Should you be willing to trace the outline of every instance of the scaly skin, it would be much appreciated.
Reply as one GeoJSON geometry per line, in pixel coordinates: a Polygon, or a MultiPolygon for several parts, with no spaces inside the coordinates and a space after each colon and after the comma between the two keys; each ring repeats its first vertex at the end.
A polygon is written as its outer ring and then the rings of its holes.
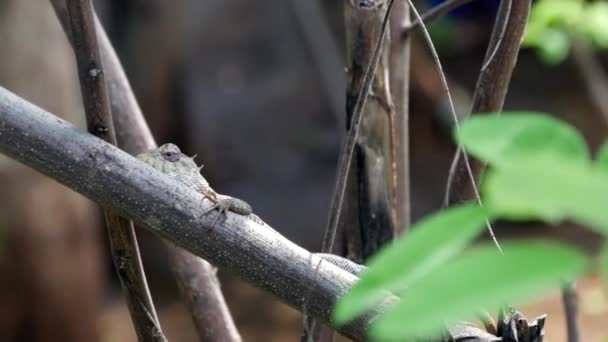
{"type": "MultiPolygon", "coordinates": [[[[221,214],[228,210],[243,215],[247,215],[248,218],[261,225],[267,227],[266,223],[257,216],[253,214],[251,206],[247,203],[239,199],[224,195],[218,194],[213,190],[205,179],[200,173],[201,167],[197,166],[193,159],[183,154],[176,145],[170,143],[162,145],[158,148],[138,155],[137,158],[143,161],[162,172],[204,195],[215,204],[212,208],[206,211],[203,215],[215,209],[219,209],[221,214]]],[[[354,275],[359,275],[365,268],[365,266],[359,265],[347,259],[336,255],[319,253],[314,253],[319,257],[345,270],[354,275]]]]}
{"type": "Polygon", "coordinates": [[[195,190],[203,195],[215,204],[212,208],[203,213],[204,215],[213,210],[219,209],[221,214],[229,210],[238,214],[245,215],[249,215],[253,212],[251,206],[247,203],[239,199],[224,195],[219,194],[214,191],[206,180],[200,173],[201,167],[197,166],[193,159],[183,154],[177,146],[171,143],[167,143],[153,150],[139,154],[137,158],[141,160],[160,171],[181,182],[190,188],[195,190]]]}

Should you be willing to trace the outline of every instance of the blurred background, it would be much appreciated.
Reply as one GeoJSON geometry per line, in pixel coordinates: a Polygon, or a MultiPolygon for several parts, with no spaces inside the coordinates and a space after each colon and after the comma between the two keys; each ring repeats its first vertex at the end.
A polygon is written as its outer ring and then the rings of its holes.
{"type": "MultiPolygon", "coordinates": [[[[343,0],[306,0],[229,1],[97,0],[95,6],[120,57],[158,144],[174,142],[204,165],[203,173],[217,191],[251,202],[257,214],[291,240],[309,249],[319,251],[334,180],[339,147],[345,126],[345,67],[343,0]]],[[[26,167],[0,155],[0,341],[136,341],[135,336],[108,253],[107,239],[98,207],[72,191],[26,167]]],[[[79,126],[85,126],[73,54],[48,2],[37,0],[0,0],[0,85],[79,126]]],[[[581,129],[593,150],[605,140],[608,122],[602,100],[587,90],[593,82],[602,82],[605,54],[576,44],[549,64],[546,49],[522,48],[504,109],[548,111],[581,129]],[[600,69],[584,71],[593,61],[600,69]]],[[[411,49],[410,123],[412,214],[414,220],[441,207],[449,164],[455,148],[451,138],[451,120],[436,70],[421,36],[414,34],[411,49]]],[[[459,114],[466,114],[488,41],[498,0],[477,1],[433,23],[430,27],[454,95],[459,114]]],[[[301,328],[300,314],[266,294],[220,271],[224,293],[244,341],[298,341],[301,328]]],[[[164,332],[171,341],[197,341],[186,307],[180,302],[162,244],[144,229],[137,230],[146,271],[164,332]]],[[[569,241],[594,254],[603,241],[591,231],[566,224],[560,229],[533,224],[502,224],[497,227],[498,239],[532,236],[569,241]]],[[[600,324],[608,318],[608,302],[592,276],[580,282],[584,341],[596,341],[607,335],[600,324]]],[[[523,310],[531,316],[548,313],[547,334],[550,341],[566,341],[559,293],[555,294],[523,310]]],[[[416,1],[421,11],[441,1],[416,1]]]]}

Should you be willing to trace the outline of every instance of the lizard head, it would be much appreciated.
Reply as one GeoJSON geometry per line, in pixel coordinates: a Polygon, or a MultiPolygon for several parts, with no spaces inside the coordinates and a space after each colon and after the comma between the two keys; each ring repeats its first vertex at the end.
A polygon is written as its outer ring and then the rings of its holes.
{"type": "Polygon", "coordinates": [[[153,167],[167,174],[178,176],[186,176],[192,173],[198,173],[200,169],[196,164],[192,158],[182,153],[180,149],[175,144],[167,143],[153,150],[139,154],[137,158],[143,161],[153,167]]]}

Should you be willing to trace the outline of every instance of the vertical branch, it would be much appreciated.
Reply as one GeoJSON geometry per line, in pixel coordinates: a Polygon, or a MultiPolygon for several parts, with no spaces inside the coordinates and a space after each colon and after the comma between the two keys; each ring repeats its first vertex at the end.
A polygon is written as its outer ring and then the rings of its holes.
{"type": "MultiPolygon", "coordinates": [[[[172,269],[183,297],[191,313],[196,328],[201,341],[242,341],[233,321],[221,291],[219,281],[212,266],[204,260],[170,243],[166,243],[172,269]]],[[[110,103],[116,128],[117,139],[120,147],[132,154],[137,154],[155,148],[156,143],[143,116],[121,64],[103,28],[95,15],[95,23],[101,58],[104,66],[106,82],[110,95],[110,103]]],[[[51,0],[57,15],[69,39],[73,44],[72,30],[68,20],[68,16],[65,0],[51,0]]]]}
{"type": "Polygon", "coordinates": [[[395,215],[395,224],[396,234],[407,230],[411,222],[410,180],[409,127],[409,95],[410,41],[407,37],[402,40],[400,35],[404,27],[409,27],[410,23],[409,6],[405,1],[399,1],[395,6],[390,18],[391,32],[391,39],[389,63],[391,95],[394,103],[395,121],[395,133],[397,140],[395,150],[396,176],[394,209],[395,215]]]}
{"type": "MultiPolygon", "coordinates": [[[[394,111],[389,88],[387,55],[383,49],[390,15],[396,0],[347,0],[345,4],[345,16],[349,77],[346,100],[348,129],[346,139],[341,149],[337,175],[328,221],[323,241],[322,252],[327,253],[333,252],[339,219],[343,218],[350,230],[342,232],[346,239],[345,253],[348,257],[359,261],[372,254],[394,236],[394,219],[391,207],[395,185],[392,175],[396,175],[393,161],[395,150],[394,111]],[[370,104],[366,106],[370,94],[370,104]],[[349,209],[343,212],[343,206],[349,209]],[[355,168],[350,166],[356,162],[355,168]]],[[[320,336],[321,326],[307,315],[308,294],[304,300],[304,329],[301,341],[312,341],[320,336]]],[[[317,273],[320,264],[315,267],[317,273]]]]}
{"type": "Polygon", "coordinates": [[[589,94],[590,99],[597,109],[601,114],[605,124],[608,124],[608,98],[604,95],[608,93],[608,79],[600,61],[587,41],[583,37],[578,37],[574,39],[572,46],[572,60],[577,68],[589,94]]]}
{"type": "Polygon", "coordinates": [[[575,282],[564,285],[562,289],[562,299],[564,306],[567,328],[568,342],[580,342],[580,336],[578,308],[578,301],[575,282]]]}
{"type": "MultiPolygon", "coordinates": [[[[70,22],[72,41],[76,58],[82,96],[85,110],[88,132],[114,145],[117,143],[104,76],[101,60],[97,46],[97,40],[91,0],[69,0],[67,6],[70,22]]],[[[145,278],[132,222],[119,216],[110,210],[104,209],[107,230],[109,235],[112,257],[124,291],[126,296],[128,305],[138,338],[143,341],[167,341],[162,333],[145,278]]]]}
{"type": "MultiPolygon", "coordinates": [[[[375,1],[374,6],[364,7],[362,3],[369,6],[369,2],[350,1],[345,6],[346,43],[348,68],[347,95],[347,123],[352,120],[357,110],[361,110],[359,133],[354,140],[354,150],[351,169],[348,175],[350,179],[347,186],[344,206],[350,210],[342,215],[347,230],[343,232],[347,257],[361,263],[394,237],[395,227],[395,219],[397,176],[397,164],[396,149],[398,145],[395,112],[389,86],[389,62],[388,45],[389,37],[381,34],[381,29],[387,10],[386,1],[375,1]],[[372,80],[369,99],[365,107],[356,109],[357,102],[364,87],[366,72],[376,51],[378,55],[378,64],[372,72],[372,80]],[[380,43],[388,48],[375,51],[380,43]]],[[[356,129],[350,125],[349,131],[356,129]]]]}
{"type": "MultiPolygon", "coordinates": [[[[476,85],[471,113],[501,112],[503,106],[513,70],[515,66],[530,8],[531,0],[502,0],[500,6],[494,26],[482,68],[476,85]]],[[[454,157],[448,178],[445,202],[446,206],[463,201],[467,198],[467,186],[471,185],[468,175],[467,158],[462,155],[462,151],[459,147],[454,157]]],[[[470,169],[479,170],[483,167],[475,162],[470,169]]]]}

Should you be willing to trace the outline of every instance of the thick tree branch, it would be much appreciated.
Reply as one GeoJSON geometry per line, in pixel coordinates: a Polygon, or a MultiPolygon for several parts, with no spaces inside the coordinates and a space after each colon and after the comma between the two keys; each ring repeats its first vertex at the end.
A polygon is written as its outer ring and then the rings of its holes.
{"type": "MultiPolygon", "coordinates": [[[[315,266],[320,262],[320,258],[297,246],[269,227],[259,225],[243,216],[228,213],[226,219],[212,226],[213,215],[200,215],[212,205],[208,200],[201,200],[200,194],[173,180],[122,151],[76,128],[70,124],[31,104],[0,87],[0,152],[20,161],[53,178],[104,206],[114,209],[121,214],[145,225],[161,237],[231,272],[238,274],[247,281],[275,295],[297,309],[302,309],[304,294],[311,293],[307,309],[310,314],[326,322],[330,322],[332,308],[337,299],[349,289],[357,278],[353,275],[328,262],[323,262],[315,273],[315,266]]],[[[345,334],[358,340],[363,339],[372,315],[339,329],[345,334]]]]}
{"type": "MultiPolygon", "coordinates": [[[[307,310],[312,316],[330,324],[334,304],[358,279],[349,263],[339,267],[340,263],[318,254],[313,254],[296,245],[267,225],[261,225],[238,214],[228,213],[226,219],[213,225],[214,217],[202,214],[213,205],[209,200],[201,200],[200,194],[134,158],[121,150],[100,140],[0,87],[0,152],[47,175],[104,206],[143,224],[154,233],[182,248],[238,275],[250,283],[269,292],[298,310],[302,310],[305,295],[309,295],[307,310]],[[321,257],[328,262],[321,263],[321,257]]],[[[383,305],[348,325],[337,328],[341,333],[356,340],[364,340],[370,324],[386,307],[398,299],[391,296],[383,305]]],[[[496,337],[468,324],[454,324],[442,341],[451,341],[457,338],[487,342],[496,341],[496,337]]]]}
{"type": "MultiPolygon", "coordinates": [[[[241,339],[222,294],[219,282],[212,267],[209,263],[174,245],[167,242],[167,247],[172,269],[183,297],[191,313],[198,335],[202,341],[240,341],[241,339]]],[[[95,22],[101,57],[105,70],[106,82],[110,95],[110,101],[119,146],[124,150],[134,155],[155,148],[156,143],[148,127],[118,58],[106,34],[96,15],[95,22]]],[[[72,42],[72,34],[65,5],[65,0],[51,0],[57,15],[68,37],[72,42]]]]}
{"type": "MultiPolygon", "coordinates": [[[[89,132],[113,145],[117,143],[105,81],[104,71],[99,53],[91,0],[70,0],[67,4],[67,11],[69,15],[71,31],[71,40],[73,44],[78,70],[81,92],[85,110],[87,125],[89,132]]],[[[104,207],[105,220],[110,241],[111,255],[125,295],[127,304],[134,324],[135,330],[140,341],[166,341],[161,329],[146,281],[133,224],[127,219],[121,217],[114,211],[104,207]]]]}

